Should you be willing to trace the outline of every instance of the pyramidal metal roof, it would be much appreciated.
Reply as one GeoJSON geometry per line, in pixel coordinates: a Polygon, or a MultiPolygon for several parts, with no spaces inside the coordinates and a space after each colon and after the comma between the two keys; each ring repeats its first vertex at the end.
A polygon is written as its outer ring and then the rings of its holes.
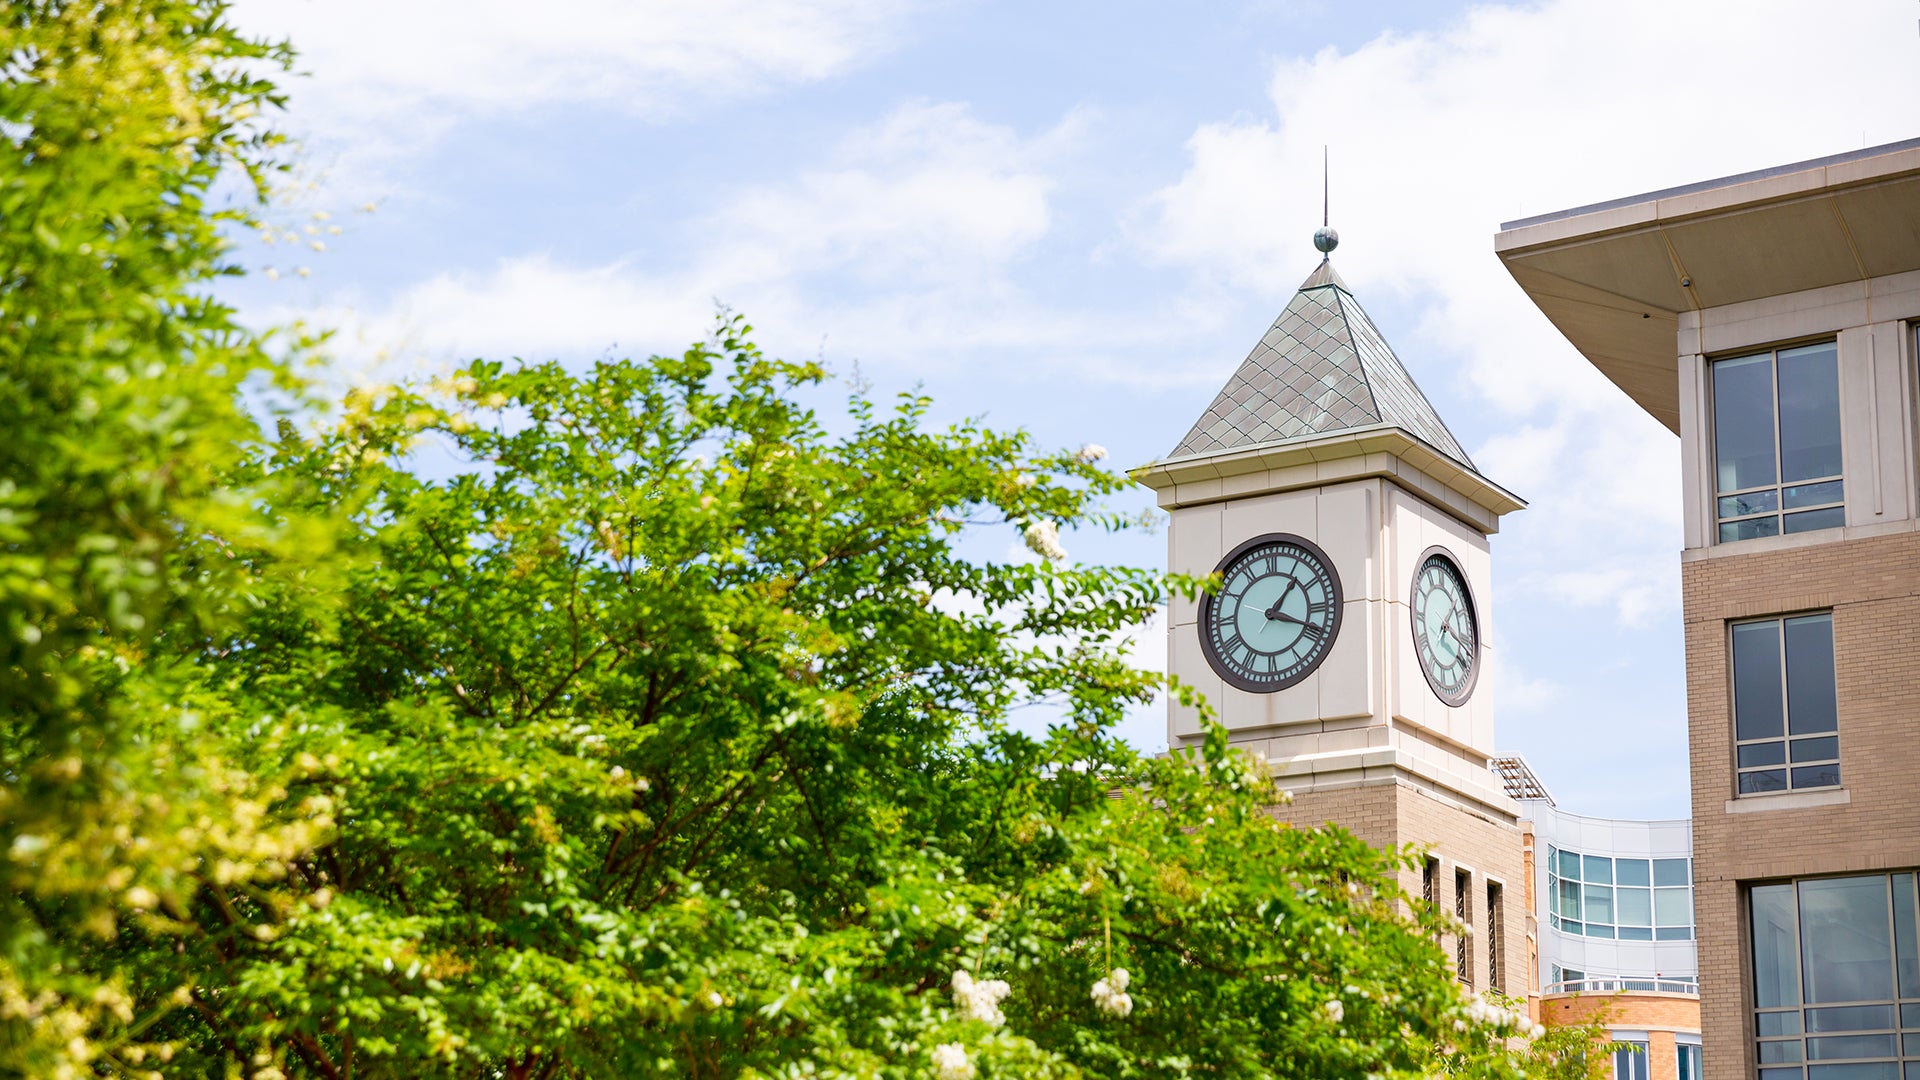
{"type": "Polygon", "coordinates": [[[1386,424],[1400,427],[1466,467],[1478,471],[1329,262],[1324,258],[1172,454],[1174,458],[1210,454],[1344,430],[1386,424]]]}

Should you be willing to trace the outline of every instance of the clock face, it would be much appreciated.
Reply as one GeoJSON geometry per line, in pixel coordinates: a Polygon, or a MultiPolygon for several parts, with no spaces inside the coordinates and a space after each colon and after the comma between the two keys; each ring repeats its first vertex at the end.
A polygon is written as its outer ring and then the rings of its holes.
{"type": "Polygon", "coordinates": [[[1198,627],[1204,653],[1213,670],[1231,686],[1254,692],[1274,692],[1302,680],[1324,660],[1337,635],[1341,617],[1341,584],[1324,552],[1304,538],[1287,534],[1270,534],[1247,541],[1232,551],[1216,568],[1224,583],[1218,593],[1203,598],[1198,627]]]}
{"type": "Polygon", "coordinates": [[[1434,693],[1445,703],[1456,706],[1464,703],[1474,690],[1479,668],[1480,631],[1475,607],[1464,576],[1449,553],[1436,546],[1424,552],[1413,582],[1410,601],[1414,644],[1421,668],[1434,693]]]}

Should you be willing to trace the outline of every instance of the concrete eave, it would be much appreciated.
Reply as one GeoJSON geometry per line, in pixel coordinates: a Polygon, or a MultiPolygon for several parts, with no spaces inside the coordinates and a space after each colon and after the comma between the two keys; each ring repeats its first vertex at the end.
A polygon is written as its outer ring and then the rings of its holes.
{"type": "Polygon", "coordinates": [[[1448,492],[1456,503],[1447,508],[1489,532],[1501,515],[1525,508],[1526,502],[1396,425],[1377,425],[1304,438],[1296,438],[1231,451],[1164,460],[1131,469],[1130,477],[1157,492],[1159,506],[1169,509],[1372,476],[1385,476],[1422,490],[1446,505],[1448,492]]]}
{"type": "Polygon", "coordinates": [[[1681,313],[1920,270],[1920,143],[1917,139],[1502,224],[1494,249],[1516,282],[1580,352],[1647,412],[1677,433],[1680,423],[1676,341],[1681,313]]]}

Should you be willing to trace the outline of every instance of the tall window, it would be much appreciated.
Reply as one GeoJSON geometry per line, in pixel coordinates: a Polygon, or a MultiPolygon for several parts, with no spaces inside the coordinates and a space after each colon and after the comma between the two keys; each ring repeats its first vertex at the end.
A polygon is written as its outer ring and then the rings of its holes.
{"type": "Polygon", "coordinates": [[[1565,933],[1624,940],[1690,940],[1693,936],[1693,908],[1689,860],[1685,858],[1647,859],[1587,855],[1548,846],[1549,924],[1565,933]]]}
{"type": "Polygon", "coordinates": [[[1723,542],[1842,526],[1844,518],[1837,351],[1835,343],[1827,342],[1715,361],[1712,366],[1716,511],[1719,540],[1723,542]]]}
{"type": "Polygon", "coordinates": [[[1614,1052],[1614,1080],[1648,1080],[1648,1044],[1645,1040],[1622,1041],[1622,1047],[1614,1052]]]}
{"type": "Polygon", "coordinates": [[[1471,873],[1465,870],[1455,870],[1455,914],[1461,925],[1461,931],[1456,938],[1456,973],[1459,980],[1470,989],[1474,985],[1470,959],[1471,907],[1471,873]]]}
{"type": "Polygon", "coordinates": [[[1489,881],[1486,886],[1486,944],[1489,968],[1488,988],[1497,991],[1504,991],[1502,968],[1504,942],[1501,923],[1503,914],[1502,909],[1503,890],[1501,885],[1489,881]]]}
{"type": "Polygon", "coordinates": [[[1679,1042],[1676,1047],[1677,1057],[1677,1080],[1702,1080],[1702,1048],[1700,1043],[1679,1042]]]}
{"type": "Polygon", "coordinates": [[[1906,872],[1805,880],[1754,887],[1749,894],[1753,957],[1756,1051],[1760,1080],[1816,1080],[1821,1077],[1898,1078],[1905,1057],[1908,1076],[1916,1075],[1920,1057],[1920,942],[1916,938],[1916,875],[1906,872]]]}
{"type": "Polygon", "coordinates": [[[1753,794],[1833,786],[1840,784],[1832,624],[1831,613],[1738,623],[1731,627],[1738,793],[1753,794]]]}

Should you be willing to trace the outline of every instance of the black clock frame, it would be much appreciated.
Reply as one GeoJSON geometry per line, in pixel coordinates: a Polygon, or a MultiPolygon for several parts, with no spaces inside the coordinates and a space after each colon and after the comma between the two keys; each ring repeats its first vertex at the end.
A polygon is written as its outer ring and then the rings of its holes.
{"type": "Polygon", "coordinates": [[[1274,693],[1294,686],[1312,674],[1330,654],[1338,638],[1344,612],[1344,592],[1337,567],[1323,549],[1305,537],[1289,533],[1268,533],[1248,539],[1231,550],[1215,567],[1213,573],[1221,574],[1244,554],[1255,547],[1278,543],[1291,544],[1304,550],[1324,567],[1331,586],[1331,615],[1323,648],[1302,668],[1282,682],[1257,683],[1243,677],[1226,665],[1216,654],[1210,633],[1216,595],[1210,592],[1203,595],[1196,627],[1203,655],[1214,672],[1228,685],[1251,693],[1274,693]]]}
{"type": "Polygon", "coordinates": [[[1477,685],[1484,652],[1483,629],[1478,598],[1473,589],[1471,580],[1452,551],[1442,545],[1432,545],[1419,555],[1411,580],[1408,596],[1410,639],[1415,652],[1415,662],[1435,696],[1448,707],[1460,707],[1468,701],[1477,685]],[[1414,616],[1420,578],[1429,561],[1437,555],[1450,566],[1460,582],[1470,608],[1468,613],[1473,622],[1473,651],[1467,680],[1457,692],[1449,693],[1437,682],[1426,664],[1419,660],[1419,621],[1414,616]]]}

